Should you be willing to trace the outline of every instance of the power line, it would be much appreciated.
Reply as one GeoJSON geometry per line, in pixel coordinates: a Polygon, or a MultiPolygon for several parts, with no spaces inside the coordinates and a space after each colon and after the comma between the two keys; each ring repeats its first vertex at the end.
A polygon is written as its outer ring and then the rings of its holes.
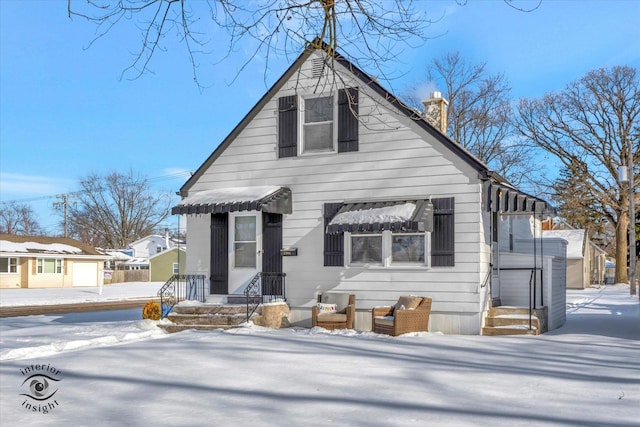
{"type": "MultiPolygon", "coordinates": [[[[86,192],[86,190],[79,190],[81,191],[70,192],[62,194],[43,196],[21,199],[17,199],[2,201],[0,203],[24,203],[33,202],[51,199],[58,199],[62,197],[71,197],[82,194],[86,192]]],[[[147,182],[153,183],[183,177],[191,176],[192,172],[188,171],[184,171],[150,178],[146,179],[147,182]]]]}

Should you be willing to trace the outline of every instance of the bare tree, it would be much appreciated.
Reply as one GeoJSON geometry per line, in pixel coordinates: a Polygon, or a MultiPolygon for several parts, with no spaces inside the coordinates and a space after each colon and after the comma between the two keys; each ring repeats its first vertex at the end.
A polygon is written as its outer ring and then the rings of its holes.
{"type": "Polygon", "coordinates": [[[23,235],[24,236],[33,236],[42,234],[42,229],[35,217],[35,214],[30,206],[24,203],[12,202],[3,202],[0,206],[0,233],[23,235]]]}
{"type": "Polygon", "coordinates": [[[150,189],[147,179],[129,172],[128,174],[114,172],[104,176],[92,174],[80,181],[80,191],[74,193],[75,204],[69,205],[69,213],[70,235],[88,244],[108,248],[122,248],[134,241],[151,233],[164,220],[169,216],[171,199],[167,194],[156,195],[150,189]]]}
{"type": "MultiPolygon", "coordinates": [[[[639,139],[634,130],[640,126],[640,77],[637,69],[626,66],[617,66],[608,69],[604,68],[592,71],[580,79],[570,84],[560,93],[550,93],[540,99],[521,100],[518,106],[517,129],[526,140],[552,154],[570,171],[572,180],[581,183],[580,190],[592,202],[578,208],[593,210],[593,216],[603,216],[616,228],[616,268],[615,281],[628,282],[626,266],[627,234],[629,222],[628,185],[618,180],[618,167],[628,165],[627,153],[631,147],[636,166],[640,160],[639,139]]],[[[633,172],[638,176],[638,168],[633,172]]]]}
{"type": "Polygon", "coordinates": [[[242,48],[251,50],[241,70],[258,55],[265,60],[265,74],[271,57],[300,53],[305,46],[315,43],[333,56],[339,45],[344,55],[345,47],[354,54],[351,60],[357,59],[359,65],[380,68],[383,63],[394,58],[398,48],[424,39],[424,29],[431,21],[412,0],[392,0],[388,1],[366,0],[260,0],[248,2],[244,0],[209,0],[203,1],[181,0],[68,0],[68,15],[85,19],[97,25],[94,42],[112,31],[114,27],[127,24],[135,25],[141,33],[142,39],[129,67],[124,70],[123,77],[136,79],[150,70],[152,58],[176,39],[183,44],[190,61],[194,81],[202,88],[198,71],[205,55],[214,55],[213,63],[222,61],[242,48]]]}
{"type": "MultiPolygon", "coordinates": [[[[446,54],[441,58],[435,58],[427,68],[427,76],[428,82],[443,91],[449,103],[447,117],[447,132],[450,137],[463,146],[483,162],[517,186],[522,185],[535,167],[532,161],[531,148],[517,143],[514,138],[515,133],[512,124],[511,89],[504,74],[490,74],[486,68],[486,63],[472,64],[461,58],[459,52],[446,54]]],[[[420,108],[420,100],[413,96],[409,96],[409,102],[416,108],[420,108]]]]}
{"type": "Polygon", "coordinates": [[[42,230],[35,216],[33,209],[27,204],[15,202],[3,202],[0,206],[0,233],[19,235],[37,235],[42,234],[42,230]]]}

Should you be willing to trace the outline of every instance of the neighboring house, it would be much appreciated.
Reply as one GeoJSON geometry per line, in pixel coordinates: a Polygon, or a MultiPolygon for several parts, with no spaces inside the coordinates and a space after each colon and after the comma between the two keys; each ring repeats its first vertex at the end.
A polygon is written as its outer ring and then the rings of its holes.
{"type": "Polygon", "coordinates": [[[175,246],[178,244],[171,238],[168,233],[163,236],[161,235],[152,235],[146,236],[128,245],[127,249],[131,250],[131,256],[135,258],[148,258],[162,252],[175,246]]]}
{"type": "MultiPolygon", "coordinates": [[[[461,334],[479,334],[491,299],[512,284],[502,281],[500,263],[501,215],[510,212],[529,219],[547,209],[546,202],[519,191],[383,88],[380,84],[343,58],[329,59],[321,50],[307,49],[273,86],[181,188],[182,201],[171,212],[186,216],[188,248],[186,273],[204,274],[209,282],[209,301],[224,302],[229,295],[241,294],[258,273],[286,273],[286,297],[294,324],[310,325],[311,308],[319,293],[331,290],[356,294],[356,329],[370,329],[370,308],[395,302],[401,294],[433,297],[430,330],[461,334]]],[[[530,250],[517,260],[530,269],[538,267],[530,250]]],[[[513,286],[530,286],[517,280],[513,286]]]]}
{"type": "Polygon", "coordinates": [[[105,262],[105,270],[111,270],[123,269],[126,262],[132,259],[132,256],[120,250],[104,250],[105,253],[111,257],[105,262]]]}
{"type": "Polygon", "coordinates": [[[186,253],[186,249],[183,247],[175,247],[155,255],[149,258],[150,281],[154,282],[161,281],[168,281],[173,275],[185,273],[186,253]]]}
{"type": "Polygon", "coordinates": [[[61,288],[85,286],[101,286],[103,282],[104,261],[110,257],[91,247],[73,239],[0,234],[0,288],[61,288]]]}
{"type": "Polygon", "coordinates": [[[561,229],[545,230],[543,234],[544,239],[553,237],[563,239],[567,241],[567,270],[566,274],[567,278],[566,287],[573,289],[582,289],[590,287],[593,284],[604,284],[606,261],[606,253],[596,245],[591,242],[585,229],[570,229],[566,226],[561,229]]]}

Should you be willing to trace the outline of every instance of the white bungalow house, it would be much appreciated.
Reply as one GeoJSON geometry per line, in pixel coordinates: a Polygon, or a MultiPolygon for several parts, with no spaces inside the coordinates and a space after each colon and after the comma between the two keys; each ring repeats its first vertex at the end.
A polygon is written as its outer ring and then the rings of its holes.
{"type": "MultiPolygon", "coordinates": [[[[400,295],[430,296],[433,300],[430,330],[458,334],[479,334],[491,299],[498,299],[506,284],[500,285],[500,214],[509,212],[528,217],[548,209],[546,202],[519,191],[386,90],[380,84],[342,57],[331,60],[323,51],[309,48],[295,61],[179,190],[183,199],[171,212],[186,216],[188,248],[185,273],[203,275],[208,279],[209,302],[224,302],[232,295],[242,294],[251,280],[263,273],[287,276],[261,293],[283,293],[291,309],[292,324],[310,325],[311,309],[320,293],[331,290],[356,294],[356,329],[369,330],[372,307],[394,303],[400,295]]],[[[537,267],[529,249],[521,268],[537,267]]]]}
{"type": "Polygon", "coordinates": [[[4,234],[0,234],[0,288],[8,289],[19,288],[60,288],[83,287],[96,287],[104,285],[104,263],[110,256],[77,240],[66,238],[59,238],[39,236],[23,236],[4,234]]]}

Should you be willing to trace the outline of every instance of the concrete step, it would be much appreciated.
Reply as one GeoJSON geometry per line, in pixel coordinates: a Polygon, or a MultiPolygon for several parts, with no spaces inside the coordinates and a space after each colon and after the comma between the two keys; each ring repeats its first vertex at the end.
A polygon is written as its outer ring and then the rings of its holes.
{"type": "Polygon", "coordinates": [[[208,331],[222,329],[229,329],[236,328],[237,325],[193,325],[165,324],[161,324],[157,326],[169,333],[174,333],[192,329],[199,330],[203,330],[208,331]]]}
{"type": "Polygon", "coordinates": [[[229,326],[238,325],[246,321],[246,313],[236,314],[183,314],[170,312],[167,318],[175,324],[186,325],[206,325],[229,326]]]}
{"type": "Polygon", "coordinates": [[[246,305],[238,304],[214,304],[202,303],[204,304],[192,305],[183,305],[179,304],[173,307],[171,313],[190,315],[225,315],[246,314],[246,305]]]}
{"type": "MultiPolygon", "coordinates": [[[[491,316],[507,315],[516,314],[524,314],[529,315],[529,309],[525,307],[505,306],[499,306],[497,307],[493,307],[489,309],[488,315],[491,316]]],[[[534,314],[536,314],[534,309],[534,314]]]]}
{"type": "Polygon", "coordinates": [[[537,328],[529,329],[528,330],[528,326],[522,325],[508,325],[504,326],[487,326],[483,327],[483,335],[490,336],[522,335],[539,335],[539,331],[537,328]]]}
{"type": "Polygon", "coordinates": [[[530,312],[528,308],[508,306],[499,306],[490,308],[485,321],[485,325],[482,330],[483,335],[493,336],[502,335],[538,335],[547,331],[545,322],[546,316],[546,308],[534,309],[530,320],[530,312]]]}
{"type": "MultiPolygon", "coordinates": [[[[530,321],[529,314],[502,314],[504,315],[492,316],[488,316],[486,319],[485,326],[500,326],[519,325],[523,325],[528,326],[530,321]]],[[[540,323],[538,318],[535,315],[531,317],[531,325],[539,330],[540,323]]]]}

